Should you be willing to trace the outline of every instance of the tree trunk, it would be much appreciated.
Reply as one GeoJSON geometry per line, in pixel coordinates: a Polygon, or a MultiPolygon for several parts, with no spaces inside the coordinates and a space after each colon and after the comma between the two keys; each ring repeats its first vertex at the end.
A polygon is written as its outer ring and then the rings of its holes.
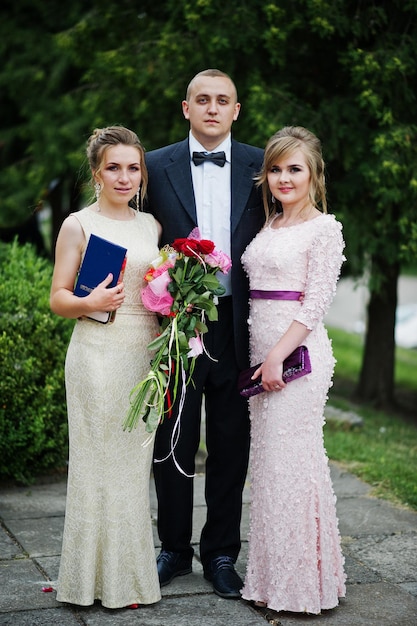
{"type": "Polygon", "coordinates": [[[371,404],[378,408],[388,408],[394,406],[395,341],[395,319],[397,304],[397,287],[399,275],[399,264],[389,264],[385,258],[379,256],[372,259],[372,266],[377,268],[378,275],[382,275],[386,278],[378,291],[371,290],[370,299],[367,310],[367,316],[368,320],[362,365],[356,393],[357,399],[371,404]]]}
{"type": "Polygon", "coordinates": [[[48,254],[42,234],[40,230],[38,218],[35,211],[26,221],[10,227],[0,227],[0,240],[7,243],[11,242],[16,238],[21,245],[28,243],[34,246],[39,255],[47,257],[48,254]]]}
{"type": "Polygon", "coordinates": [[[54,253],[56,241],[62,223],[69,214],[79,209],[79,199],[81,195],[81,184],[77,177],[72,177],[67,180],[63,179],[56,180],[53,186],[51,186],[48,195],[48,200],[51,206],[52,218],[52,224],[51,243],[52,257],[54,257],[54,253]],[[65,192],[67,186],[70,191],[65,192]]]}

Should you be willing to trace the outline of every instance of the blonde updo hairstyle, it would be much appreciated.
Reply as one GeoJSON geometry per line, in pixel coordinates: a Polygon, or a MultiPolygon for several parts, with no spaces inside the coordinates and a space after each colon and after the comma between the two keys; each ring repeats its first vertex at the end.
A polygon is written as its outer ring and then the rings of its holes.
{"type": "Polygon", "coordinates": [[[326,214],[327,210],[325,179],[325,166],[322,156],[321,142],[315,135],[304,127],[296,126],[288,126],[281,129],[270,138],[265,149],[263,166],[259,175],[255,179],[258,186],[262,187],[265,214],[267,220],[277,212],[281,211],[281,207],[279,202],[272,203],[272,195],[268,187],[267,175],[271,168],[280,161],[289,157],[298,150],[303,151],[310,173],[309,200],[314,207],[326,214]]]}
{"type": "Polygon", "coordinates": [[[132,131],[122,126],[115,125],[104,128],[98,128],[94,130],[87,142],[86,152],[90,169],[93,175],[92,182],[94,188],[94,175],[99,176],[103,162],[105,152],[109,147],[119,145],[132,146],[138,149],[140,156],[141,182],[140,191],[140,201],[141,207],[146,196],[147,185],[148,181],[148,173],[145,162],[145,151],[137,135],[132,131]]]}

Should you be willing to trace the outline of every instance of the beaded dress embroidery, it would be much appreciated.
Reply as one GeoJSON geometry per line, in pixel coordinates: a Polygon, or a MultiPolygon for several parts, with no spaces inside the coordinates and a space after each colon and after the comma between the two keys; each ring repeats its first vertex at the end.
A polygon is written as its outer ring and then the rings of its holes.
{"type": "Polygon", "coordinates": [[[304,302],[251,299],[249,325],[252,364],[263,361],[269,351],[295,318],[312,331],[304,342],[310,353],[312,373],[290,383],[280,392],[263,393],[250,399],[251,431],[251,503],[248,563],[242,598],[263,602],[276,611],[306,612],[316,614],[325,609],[334,608],[345,594],[345,578],[333,489],[323,440],[324,408],[331,383],[335,363],[329,338],[322,321],[333,299],[342,262],[344,245],[340,223],[331,215],[322,215],[313,220],[285,228],[274,229],[268,224],[248,246],[242,258],[252,289],[305,291],[304,302]]]}
{"type": "Polygon", "coordinates": [[[75,323],[66,359],[66,382],[70,446],[69,471],[65,523],[57,596],[57,600],[80,605],[90,605],[98,598],[106,608],[118,608],[136,604],[147,604],[157,602],[161,596],[156,568],[149,499],[149,485],[153,446],[142,447],[142,443],[149,437],[142,421],[133,432],[123,432],[123,422],[128,410],[130,390],[149,370],[150,355],[146,345],[157,335],[158,327],[156,316],[145,309],[140,301],[140,291],[144,286],[143,277],[150,262],[159,255],[156,225],[151,215],[140,213],[131,221],[112,220],[87,208],[74,214],[81,223],[87,239],[92,232],[127,248],[127,262],[124,278],[126,297],[112,324],[106,325],[83,319],[75,323]]]}

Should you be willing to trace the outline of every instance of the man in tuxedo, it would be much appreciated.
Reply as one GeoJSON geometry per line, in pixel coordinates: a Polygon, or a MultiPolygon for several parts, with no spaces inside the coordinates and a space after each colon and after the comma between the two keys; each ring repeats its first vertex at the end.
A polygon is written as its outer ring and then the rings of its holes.
{"type": "MultiPolygon", "coordinates": [[[[212,240],[217,248],[232,257],[232,270],[226,275],[218,274],[226,289],[225,295],[218,300],[219,321],[211,322],[203,341],[210,357],[203,353],[197,358],[192,383],[188,385],[181,417],[180,436],[175,448],[175,457],[186,474],[193,475],[195,468],[195,456],[199,448],[202,401],[205,407],[207,456],[205,479],[207,517],[200,539],[200,555],[205,578],[213,584],[214,591],[221,597],[238,599],[243,582],[234,567],[241,546],[240,529],[243,490],[247,469],[249,445],[249,423],[247,402],[237,391],[238,372],[249,365],[247,320],[248,314],[248,282],[239,259],[248,244],[262,226],[265,219],[260,191],[254,184],[253,178],[262,166],[263,150],[232,140],[231,135],[232,122],[237,120],[240,109],[235,85],[229,76],[218,70],[211,69],[200,72],[190,82],[182,108],[185,119],[189,120],[190,132],[185,140],[147,153],[146,159],[149,175],[147,208],[163,226],[162,244],[172,243],[174,239],[188,236],[197,225],[202,238],[212,240]]],[[[174,417],[165,417],[156,434],[154,473],[158,502],[158,530],[162,548],[157,560],[160,585],[167,585],[175,577],[192,572],[193,549],[191,545],[193,501],[193,480],[177,470],[171,457],[161,462],[170,452],[174,417]]]]}

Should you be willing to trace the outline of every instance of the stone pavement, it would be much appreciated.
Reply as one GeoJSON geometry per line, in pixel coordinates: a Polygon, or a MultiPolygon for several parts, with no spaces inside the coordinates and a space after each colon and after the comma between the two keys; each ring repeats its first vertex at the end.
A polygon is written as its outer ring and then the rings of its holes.
{"type": "MultiPolygon", "coordinates": [[[[371,496],[371,488],[332,462],[331,467],[333,481],[338,500],[337,505],[348,577],[347,596],[337,609],[315,616],[271,612],[266,609],[256,610],[244,601],[221,599],[214,594],[210,585],[204,580],[200,563],[195,556],[192,574],[176,579],[163,590],[163,600],[158,604],[136,610],[105,610],[98,604],[85,608],[62,605],[55,600],[55,592],[45,593],[41,588],[56,585],[64,517],[66,483],[64,479],[28,487],[0,487],[0,626],[262,626],[268,624],[287,626],[313,623],[318,626],[417,626],[417,513],[401,508],[371,496]]],[[[196,545],[205,516],[204,493],[204,475],[198,475],[195,481],[195,531],[193,541],[196,545]]],[[[247,552],[248,508],[250,495],[248,486],[246,490],[242,524],[243,548],[236,567],[244,575],[247,552]]],[[[151,480],[152,513],[156,517],[156,500],[153,484],[151,480]]],[[[159,551],[157,534],[155,530],[156,555],[159,551]]]]}

